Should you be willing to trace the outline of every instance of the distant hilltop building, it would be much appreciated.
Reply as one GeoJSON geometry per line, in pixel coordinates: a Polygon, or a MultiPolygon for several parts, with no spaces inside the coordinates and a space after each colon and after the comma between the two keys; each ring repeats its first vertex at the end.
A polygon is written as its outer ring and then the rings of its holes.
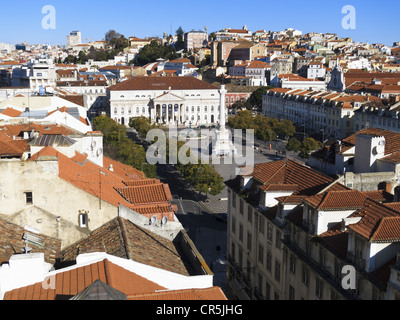
{"type": "Polygon", "coordinates": [[[68,37],[67,35],[67,48],[70,48],[74,46],[82,43],[81,38],[81,32],[77,31],[72,31],[68,37]]]}

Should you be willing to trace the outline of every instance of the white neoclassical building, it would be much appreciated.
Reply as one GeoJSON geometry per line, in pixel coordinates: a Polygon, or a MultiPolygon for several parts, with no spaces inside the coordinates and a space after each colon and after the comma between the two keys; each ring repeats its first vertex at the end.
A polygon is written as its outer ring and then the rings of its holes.
{"type": "Polygon", "coordinates": [[[153,77],[142,76],[131,78],[108,88],[107,93],[110,105],[109,114],[115,121],[124,125],[129,125],[129,118],[140,117],[145,117],[150,119],[152,123],[183,126],[187,127],[191,126],[195,126],[219,124],[220,118],[220,93],[218,88],[205,82],[192,77],[153,77]]]}

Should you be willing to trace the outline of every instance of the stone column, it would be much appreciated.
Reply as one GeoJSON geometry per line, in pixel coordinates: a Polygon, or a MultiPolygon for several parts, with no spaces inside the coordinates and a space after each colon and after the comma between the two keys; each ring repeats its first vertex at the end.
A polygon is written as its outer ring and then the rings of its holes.
{"type": "Polygon", "coordinates": [[[225,85],[221,85],[220,94],[220,109],[219,107],[220,115],[220,130],[225,130],[226,122],[226,96],[227,90],[225,89],[225,85]]]}

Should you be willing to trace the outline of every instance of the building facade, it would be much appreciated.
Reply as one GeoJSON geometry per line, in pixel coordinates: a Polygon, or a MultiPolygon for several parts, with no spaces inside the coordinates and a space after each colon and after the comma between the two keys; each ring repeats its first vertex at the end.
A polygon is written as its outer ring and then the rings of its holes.
{"type": "Polygon", "coordinates": [[[288,160],[255,165],[253,172],[248,167],[233,180],[227,181],[229,202],[228,237],[227,249],[228,265],[228,290],[236,299],[273,300],[369,300],[392,299],[399,293],[395,278],[398,268],[396,258],[399,247],[395,236],[373,231],[377,227],[383,227],[382,223],[388,222],[387,227],[395,233],[396,227],[392,222],[399,220],[398,203],[392,203],[394,197],[382,191],[362,192],[350,189],[340,183],[305,166],[288,160]]]}
{"type": "Polygon", "coordinates": [[[220,94],[217,88],[205,82],[192,77],[135,77],[110,87],[107,90],[110,103],[109,116],[121,124],[128,125],[130,118],[139,117],[146,117],[153,123],[171,125],[175,124],[188,127],[192,126],[218,124],[220,118],[219,109],[220,94]]]}

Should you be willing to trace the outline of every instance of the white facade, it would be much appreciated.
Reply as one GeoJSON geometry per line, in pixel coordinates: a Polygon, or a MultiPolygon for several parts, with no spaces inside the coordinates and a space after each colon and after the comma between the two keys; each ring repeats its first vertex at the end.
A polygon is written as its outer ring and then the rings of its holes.
{"type": "Polygon", "coordinates": [[[72,31],[68,37],[67,35],[67,48],[69,48],[73,47],[82,43],[81,34],[81,32],[77,31],[72,31]]]}
{"type": "Polygon", "coordinates": [[[307,70],[307,77],[308,79],[325,78],[326,74],[326,70],[323,64],[321,63],[310,63],[310,64],[307,70]]]}
{"type": "Polygon", "coordinates": [[[40,87],[55,87],[57,79],[56,69],[52,59],[49,59],[44,56],[36,59],[31,59],[29,63],[19,68],[14,68],[12,75],[12,87],[29,87],[33,90],[38,91],[40,87]]]}
{"type": "Polygon", "coordinates": [[[57,274],[83,267],[102,261],[106,259],[112,263],[170,290],[198,289],[213,288],[213,275],[190,276],[186,276],[164,270],[127,259],[120,258],[115,256],[104,253],[91,253],[89,254],[78,255],[76,265],[58,270],[53,270],[49,265],[45,263],[43,254],[29,254],[11,257],[9,264],[4,264],[0,269],[0,298],[3,299],[6,292],[19,288],[39,283],[49,288],[53,287],[57,284],[52,282],[57,274]]]}
{"type": "MultiPolygon", "coordinates": [[[[175,89],[172,87],[166,90],[156,88],[160,86],[156,83],[147,89],[133,90],[114,90],[110,86],[109,94],[110,108],[109,112],[112,119],[121,124],[128,125],[130,118],[139,117],[145,117],[149,119],[154,123],[170,125],[195,126],[217,124],[220,120],[219,106],[220,100],[220,95],[218,89],[198,89],[194,88],[186,89],[175,89]]],[[[159,78],[167,81],[168,77],[154,77],[154,79],[159,78]]],[[[190,77],[178,77],[186,80],[190,77]]]]}

